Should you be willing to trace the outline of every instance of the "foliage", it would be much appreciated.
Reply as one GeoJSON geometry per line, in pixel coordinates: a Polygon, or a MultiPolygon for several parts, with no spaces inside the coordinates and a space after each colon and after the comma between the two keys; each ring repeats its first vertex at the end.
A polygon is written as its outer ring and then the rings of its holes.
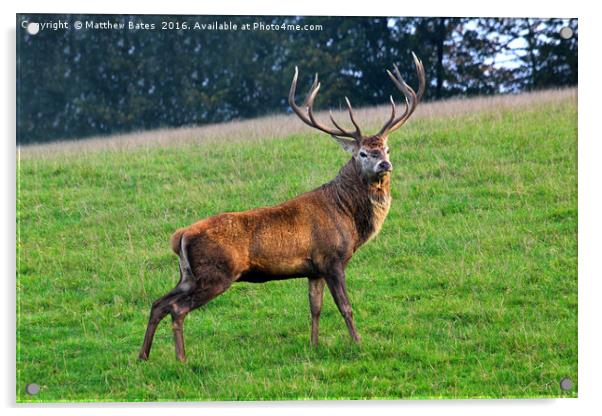
{"type": "Polygon", "coordinates": [[[396,63],[411,84],[415,86],[415,74],[409,51],[415,51],[426,65],[428,84],[425,100],[460,95],[490,94],[577,84],[577,21],[565,19],[520,19],[365,17],[285,17],[279,16],[251,17],[233,16],[19,15],[17,20],[35,21],[100,22],[155,24],[155,29],[147,30],[43,30],[33,37],[23,30],[17,32],[17,143],[22,144],[176,126],[211,123],[286,111],[287,95],[294,67],[299,66],[301,74],[300,87],[309,86],[310,77],[319,71],[323,84],[317,107],[344,107],[343,97],[347,94],[356,107],[386,103],[390,94],[399,97],[383,69],[396,63]],[[320,25],[320,30],[240,30],[244,23],[268,24],[320,25]],[[207,24],[229,22],[238,25],[239,30],[192,30],[194,23],[207,24]],[[570,24],[576,34],[569,41],[558,36],[559,27],[570,24]],[[162,21],[186,23],[189,29],[162,30],[162,21]]]}

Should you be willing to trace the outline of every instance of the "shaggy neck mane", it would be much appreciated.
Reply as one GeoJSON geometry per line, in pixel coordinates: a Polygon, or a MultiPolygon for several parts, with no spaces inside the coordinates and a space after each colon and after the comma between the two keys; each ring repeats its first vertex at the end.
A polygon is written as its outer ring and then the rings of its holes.
{"type": "Polygon", "coordinates": [[[377,182],[370,181],[361,174],[353,158],[352,157],[341,169],[334,179],[321,187],[330,199],[336,202],[337,209],[354,220],[358,236],[357,247],[367,241],[375,232],[375,219],[379,215],[378,207],[389,202],[390,179],[388,174],[377,182]]]}

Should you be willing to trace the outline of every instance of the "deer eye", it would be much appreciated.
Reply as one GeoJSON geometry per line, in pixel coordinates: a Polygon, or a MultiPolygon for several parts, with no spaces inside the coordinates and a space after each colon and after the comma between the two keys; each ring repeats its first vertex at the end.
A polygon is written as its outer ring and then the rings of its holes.
{"type": "Polygon", "coordinates": [[[368,155],[364,152],[361,152],[359,153],[360,157],[364,158],[368,155]]]}
{"type": "Polygon", "coordinates": [[[387,155],[388,154],[390,153],[390,149],[388,147],[386,150],[387,155]]]}

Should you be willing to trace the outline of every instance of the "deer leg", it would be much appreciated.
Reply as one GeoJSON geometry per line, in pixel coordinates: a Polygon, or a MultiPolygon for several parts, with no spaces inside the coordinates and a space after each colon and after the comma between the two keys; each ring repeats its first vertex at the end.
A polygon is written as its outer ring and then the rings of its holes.
{"type": "Polygon", "coordinates": [[[190,310],[187,306],[183,307],[180,307],[177,302],[172,305],[172,327],[173,331],[176,354],[177,359],[182,362],[186,360],[184,343],[183,330],[183,326],[184,320],[186,316],[190,310]]]}
{"type": "Polygon", "coordinates": [[[147,360],[149,355],[156,329],[161,320],[168,314],[170,313],[170,301],[178,296],[178,290],[174,289],[164,296],[155,301],[152,306],[149,320],[144,339],[139,355],[139,359],[143,360],[147,360]]]}
{"type": "Polygon", "coordinates": [[[312,322],[311,335],[311,345],[316,346],[318,345],[319,321],[323,300],[323,291],[325,283],[325,278],[310,279],[309,280],[309,299],[312,322]]]}
{"type": "Polygon", "coordinates": [[[224,292],[230,287],[231,283],[230,279],[221,278],[219,279],[205,279],[202,286],[200,284],[196,290],[185,293],[179,298],[174,300],[171,304],[172,326],[174,338],[176,357],[179,361],[184,362],[186,361],[183,327],[184,319],[189,312],[206,304],[224,292]]]}
{"type": "Polygon", "coordinates": [[[170,313],[172,317],[172,325],[176,347],[176,356],[181,361],[185,361],[185,357],[183,335],[183,322],[186,315],[190,310],[188,299],[189,295],[178,288],[176,288],[153,303],[151,311],[151,315],[141,350],[139,355],[139,359],[147,361],[156,329],[161,320],[170,313]]]}
{"type": "Polygon", "coordinates": [[[347,296],[344,271],[330,278],[326,279],[329,289],[338,308],[345,321],[351,337],[356,343],[360,343],[360,337],[355,327],[351,306],[347,296]]]}

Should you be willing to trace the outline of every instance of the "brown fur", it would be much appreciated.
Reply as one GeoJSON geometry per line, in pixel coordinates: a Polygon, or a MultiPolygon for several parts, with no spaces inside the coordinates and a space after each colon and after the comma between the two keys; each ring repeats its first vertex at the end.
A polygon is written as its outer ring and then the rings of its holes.
{"type": "Polygon", "coordinates": [[[248,211],[222,214],[200,221],[176,232],[172,237],[172,248],[179,254],[179,242],[182,236],[186,236],[189,257],[195,277],[202,280],[206,263],[217,262],[227,265],[230,281],[264,281],[297,277],[317,277],[328,273],[332,262],[346,263],[359,246],[368,240],[375,231],[375,216],[382,217],[382,209],[375,213],[374,204],[390,198],[388,176],[379,184],[369,184],[361,179],[352,158],[341,170],[335,179],[320,187],[276,206],[260,208],[248,211]]]}

